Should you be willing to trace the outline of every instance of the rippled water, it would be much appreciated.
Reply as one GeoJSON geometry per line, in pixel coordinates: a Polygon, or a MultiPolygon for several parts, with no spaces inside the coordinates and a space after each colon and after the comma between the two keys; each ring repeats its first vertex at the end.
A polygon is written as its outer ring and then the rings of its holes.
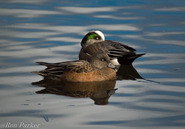
{"type": "Polygon", "coordinates": [[[38,124],[37,128],[47,129],[54,128],[70,129],[75,128],[88,128],[92,129],[117,128],[138,128],[142,129],[167,128],[185,128],[185,35],[185,1],[179,0],[162,0],[158,1],[152,0],[116,0],[88,1],[82,0],[77,2],[72,0],[55,0],[51,1],[45,0],[7,0],[5,1],[0,1],[0,83],[0,128],[23,128],[23,124],[38,124]],[[47,79],[43,80],[40,76],[31,73],[31,71],[40,70],[45,67],[35,65],[35,61],[58,62],[78,59],[78,53],[80,49],[80,41],[87,32],[99,29],[105,34],[106,39],[123,42],[137,49],[138,53],[146,52],[146,55],[136,60],[132,66],[126,66],[121,69],[119,78],[116,82],[95,84],[85,84],[81,85],[75,84],[63,84],[59,82],[48,82],[47,79]]]}

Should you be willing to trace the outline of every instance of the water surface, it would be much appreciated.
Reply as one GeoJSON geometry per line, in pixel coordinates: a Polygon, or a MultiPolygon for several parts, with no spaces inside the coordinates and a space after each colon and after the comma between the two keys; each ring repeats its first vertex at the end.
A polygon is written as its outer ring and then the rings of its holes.
{"type": "MultiPolygon", "coordinates": [[[[8,122],[19,126],[21,122],[28,124],[39,124],[39,128],[43,129],[58,128],[66,129],[79,128],[79,129],[86,128],[95,129],[113,128],[128,129],[135,128],[140,129],[147,128],[172,129],[185,127],[185,38],[185,2],[181,0],[162,0],[158,1],[150,0],[117,0],[87,1],[83,0],[76,2],[72,0],[55,0],[51,1],[45,0],[8,0],[0,2],[0,78],[0,128],[4,128],[8,122]],[[75,84],[64,84],[61,86],[60,82],[50,82],[49,85],[46,79],[38,84],[43,78],[30,72],[45,68],[34,63],[38,61],[53,62],[58,62],[78,59],[78,53],[80,49],[80,41],[86,33],[93,30],[101,30],[105,35],[107,39],[122,42],[136,48],[138,53],[146,53],[146,55],[136,60],[132,65],[122,69],[122,76],[114,83],[102,84],[81,85],[75,84]]],[[[10,127],[14,129],[20,127],[10,127]]]]}

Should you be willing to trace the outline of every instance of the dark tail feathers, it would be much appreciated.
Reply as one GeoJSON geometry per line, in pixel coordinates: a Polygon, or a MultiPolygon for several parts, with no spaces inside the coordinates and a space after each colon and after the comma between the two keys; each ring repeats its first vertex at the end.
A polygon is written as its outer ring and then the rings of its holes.
{"type": "Polygon", "coordinates": [[[144,53],[140,54],[135,54],[130,56],[126,55],[128,56],[125,56],[118,58],[118,62],[123,65],[127,65],[132,63],[135,59],[144,55],[146,54],[144,53]]]}

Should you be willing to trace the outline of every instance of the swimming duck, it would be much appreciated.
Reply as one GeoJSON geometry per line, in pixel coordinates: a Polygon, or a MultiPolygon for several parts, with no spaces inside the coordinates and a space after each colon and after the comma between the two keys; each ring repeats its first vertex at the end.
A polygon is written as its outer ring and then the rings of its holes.
{"type": "Polygon", "coordinates": [[[82,48],[81,49],[79,55],[79,59],[82,60],[89,59],[87,58],[91,57],[89,56],[101,51],[107,53],[110,58],[112,64],[119,66],[120,64],[122,65],[126,65],[130,64],[137,58],[145,54],[146,53],[138,54],[135,53],[136,49],[133,48],[127,45],[114,41],[109,40],[105,40],[105,38],[104,34],[100,31],[94,31],[87,33],[82,40],[81,43],[82,48]]]}
{"type": "Polygon", "coordinates": [[[71,61],[56,63],[36,62],[41,65],[45,65],[47,67],[45,70],[34,72],[32,73],[36,73],[42,76],[56,80],[60,80],[68,82],[87,82],[102,81],[115,80],[116,78],[116,74],[115,67],[111,62],[110,64],[110,60],[107,54],[103,53],[96,53],[98,54],[94,54],[91,58],[89,58],[86,60],[81,60],[71,61]]]}

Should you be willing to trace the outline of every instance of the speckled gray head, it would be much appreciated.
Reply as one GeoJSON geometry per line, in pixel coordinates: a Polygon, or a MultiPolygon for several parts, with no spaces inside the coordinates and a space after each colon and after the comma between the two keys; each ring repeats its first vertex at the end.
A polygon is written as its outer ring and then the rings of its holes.
{"type": "Polygon", "coordinates": [[[103,33],[100,31],[90,31],[92,32],[88,32],[84,37],[81,42],[82,49],[83,48],[84,48],[91,44],[103,41],[105,41],[105,37],[103,33]]]}

